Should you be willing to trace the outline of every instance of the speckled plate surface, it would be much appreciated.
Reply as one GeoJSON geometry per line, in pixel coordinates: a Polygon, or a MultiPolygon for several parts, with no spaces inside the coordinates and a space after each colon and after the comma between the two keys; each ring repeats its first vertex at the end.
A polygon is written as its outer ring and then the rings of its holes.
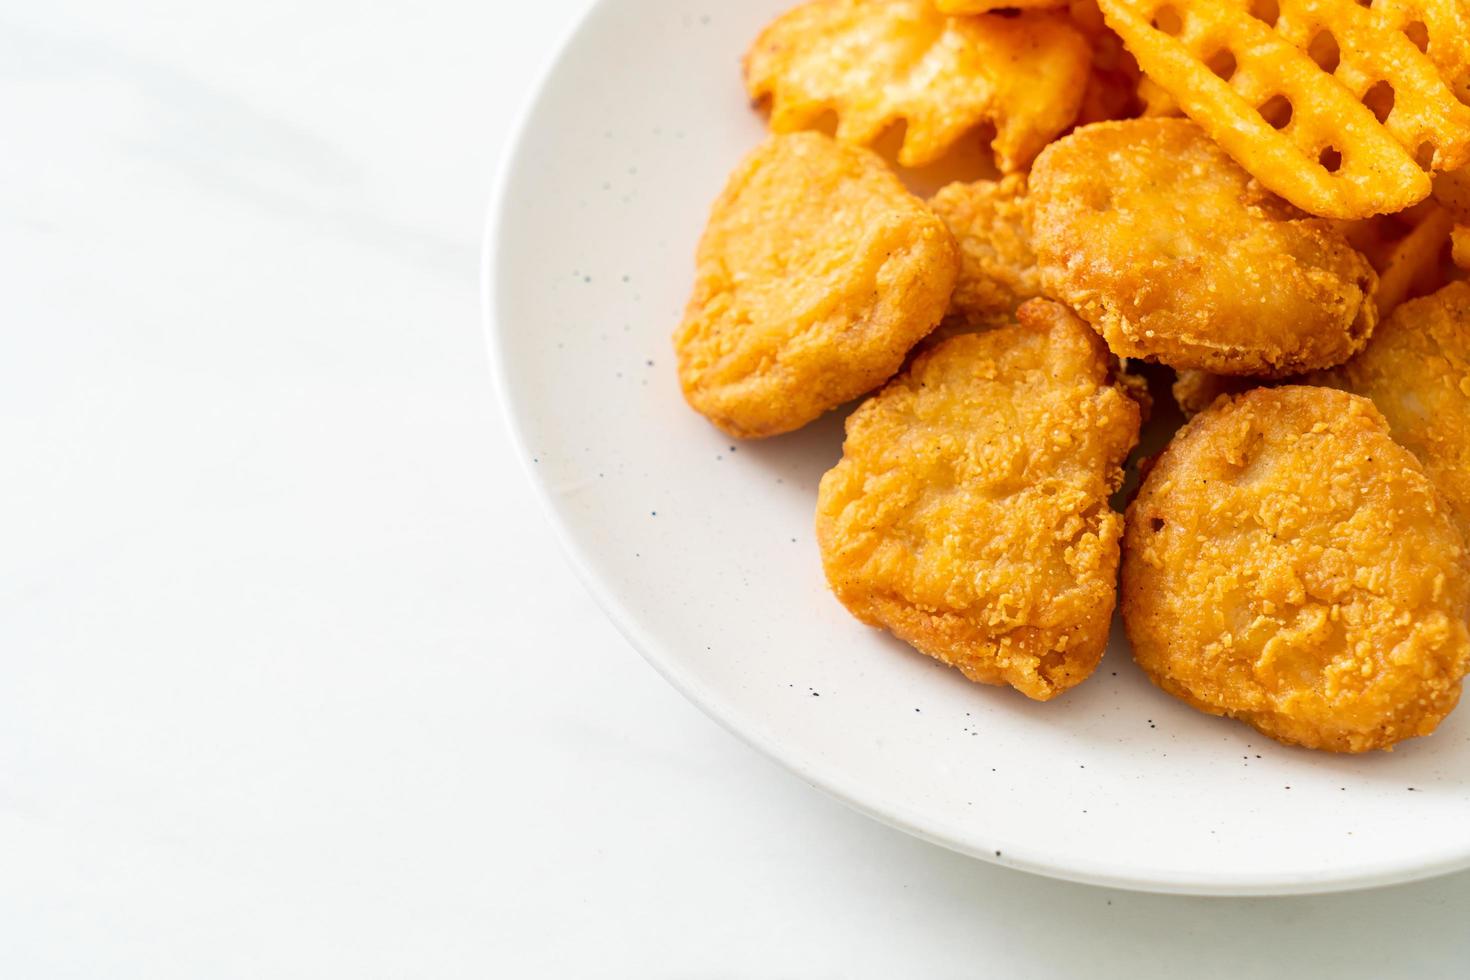
{"type": "Polygon", "coordinates": [[[693,249],[708,208],[730,169],[764,131],[741,91],[738,58],[757,28],[783,7],[783,0],[603,0],[570,39],[536,96],[502,175],[486,240],[486,311],[496,379],[525,461],[580,575],[628,638],[672,683],[724,725],[810,782],[895,827],[980,858],[1057,877],[1145,890],[1229,894],[1329,891],[1404,881],[1470,866],[1470,711],[1458,712],[1436,735],[1388,753],[1350,759],[1280,747],[1238,724],[1202,716],[1155,690],[1132,664],[1119,632],[1096,677],[1058,701],[1037,705],[1007,690],[979,687],[850,618],[825,589],[811,529],[817,480],[840,455],[840,414],[776,441],[735,445],[683,406],[668,342],[691,283],[693,249]]]}

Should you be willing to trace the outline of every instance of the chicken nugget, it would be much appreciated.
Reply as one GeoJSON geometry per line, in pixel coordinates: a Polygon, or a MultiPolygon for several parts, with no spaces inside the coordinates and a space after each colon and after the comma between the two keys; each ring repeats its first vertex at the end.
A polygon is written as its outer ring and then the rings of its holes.
{"type": "Polygon", "coordinates": [[[1405,302],[1377,329],[1366,348],[1344,366],[1312,377],[1315,382],[1333,385],[1371,399],[1386,419],[1395,440],[1415,454],[1446,499],[1462,532],[1470,541],[1470,282],[1454,282],[1429,296],[1405,302]]]}
{"type": "Polygon", "coordinates": [[[951,314],[977,324],[995,324],[1012,320],[1021,303],[1041,295],[1040,276],[1024,222],[1025,177],[1013,174],[998,181],[957,182],[944,187],[928,202],[932,210],[943,220],[959,244],[962,258],[961,269],[951,303],[951,314]]]}
{"type": "Polygon", "coordinates": [[[967,134],[992,123],[996,164],[1005,173],[1024,169],[1044,145],[1073,123],[1081,103],[1090,59],[1088,41],[1061,11],[1024,11],[1015,16],[945,16],[928,0],[808,0],[780,16],[763,30],[744,58],[747,92],[753,101],[770,101],[772,130],[786,132],[814,127],[829,111],[836,114],[838,139],[857,145],[872,145],[889,128],[902,122],[905,131],[897,162],[906,167],[919,167],[939,160],[967,134]]]}
{"type": "Polygon", "coordinates": [[[1109,507],[1109,496],[1122,483],[1122,461],[1138,440],[1139,410],[1115,379],[1116,364],[1094,333],[1062,306],[1038,299],[1021,307],[1019,324],[953,338],[917,358],[911,368],[849,417],[843,459],[821,481],[816,526],[826,574],[834,594],[859,620],[888,630],[979,683],[1012,686],[1030,698],[1046,701],[1087,678],[1105,650],[1115,595],[1121,516],[1109,507]]]}
{"type": "Polygon", "coordinates": [[[1220,374],[1279,377],[1341,363],[1362,347],[1376,322],[1374,270],[1331,223],[1308,217],[1261,188],[1193,123],[1184,119],[1152,118],[1088,125],[1045,149],[1029,177],[1032,237],[1046,293],[1071,305],[1102,334],[1115,354],[1220,374]]]}
{"type": "Polygon", "coordinates": [[[681,384],[688,403],[726,433],[739,437],[763,437],[794,430],[834,407],[876,387],[899,370],[908,351],[944,317],[959,267],[958,247],[942,222],[905,188],[876,154],[812,133],[772,137],[740,163],[715,205],[698,249],[695,289],[674,338],[681,384]]]}
{"type": "Polygon", "coordinates": [[[1394,441],[1382,416],[1369,400],[1330,388],[1290,385],[1256,389],[1212,405],[1185,426],[1153,465],[1128,513],[1123,551],[1122,612],[1136,661],[1159,687],[1207,713],[1235,717],[1281,742],[1341,752],[1364,752],[1430,733],[1456,705],[1470,658],[1470,576],[1464,543],[1441,496],[1414,456],[1394,441]]]}

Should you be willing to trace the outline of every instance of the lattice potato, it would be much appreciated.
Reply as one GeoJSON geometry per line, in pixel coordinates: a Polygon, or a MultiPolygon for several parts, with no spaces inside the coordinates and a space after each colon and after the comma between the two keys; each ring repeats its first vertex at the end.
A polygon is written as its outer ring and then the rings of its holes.
{"type": "Polygon", "coordinates": [[[1137,59],[1142,69],[1262,184],[1308,212],[1327,217],[1352,218],[1399,211],[1429,196],[1431,172],[1457,169],[1470,162],[1470,92],[1470,55],[1460,0],[1379,0],[1370,8],[1351,0],[1266,0],[1100,0],[1106,18],[1137,59]]]}
{"type": "Polygon", "coordinates": [[[1470,167],[1439,175],[1434,181],[1434,196],[1437,201],[1455,215],[1461,224],[1470,223],[1470,167]]]}
{"type": "Polygon", "coordinates": [[[1001,171],[1022,170],[1044,146],[1072,123],[1078,112],[1089,69],[1090,47],[1063,12],[1033,11],[1014,16],[946,17],[927,0],[812,0],[780,16],[762,32],[744,58],[748,93],[754,101],[770,100],[770,128],[779,133],[812,128],[830,111],[837,116],[836,138],[849,144],[870,145],[895,123],[907,125],[898,159],[903,166],[920,166],[937,160],[966,134],[989,122],[996,130],[992,148],[1001,171]]]}
{"type": "Polygon", "coordinates": [[[1381,321],[1407,299],[1433,292],[1445,284],[1448,270],[1444,261],[1455,221],[1452,212],[1431,199],[1401,213],[1334,223],[1349,243],[1369,260],[1380,278],[1374,296],[1381,321]]]}

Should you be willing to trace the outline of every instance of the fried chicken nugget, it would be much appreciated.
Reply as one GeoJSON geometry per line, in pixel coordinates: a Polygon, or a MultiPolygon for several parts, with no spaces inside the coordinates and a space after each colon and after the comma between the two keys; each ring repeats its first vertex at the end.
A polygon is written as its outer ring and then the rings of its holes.
{"type": "Polygon", "coordinates": [[[837,115],[837,138],[850,144],[871,145],[892,125],[904,123],[904,138],[897,160],[905,167],[918,167],[938,160],[968,133],[989,122],[996,129],[992,149],[1002,172],[1022,170],[1049,141],[1072,124],[1081,103],[1091,56],[1087,40],[1061,11],[1025,11],[1016,16],[944,16],[927,0],[808,0],[780,16],[762,31],[744,58],[747,92],[754,101],[770,100],[772,130],[786,132],[813,127],[829,110],[837,115]]]}
{"type": "Polygon", "coordinates": [[[1151,118],[1089,125],[1051,145],[1040,155],[1031,174],[1032,242],[1040,262],[1043,290],[1073,307],[1102,334],[1116,355],[1223,374],[1279,377],[1340,363],[1362,347],[1377,320],[1372,295],[1377,278],[1370,265],[1329,222],[1308,217],[1262,189],[1194,124],[1185,119],[1151,118]]]}
{"type": "Polygon", "coordinates": [[[740,163],[715,205],[698,249],[695,289],[674,338],[681,384],[688,403],[725,432],[742,438],[764,437],[795,430],[833,407],[875,388],[899,370],[908,351],[944,317],[959,268],[958,248],[944,224],[904,187],[877,155],[812,132],[772,137],[740,163]]]}
{"type": "Polygon", "coordinates": [[[1314,382],[1333,385],[1371,399],[1386,419],[1395,440],[1415,454],[1445,498],[1463,534],[1470,540],[1470,282],[1454,282],[1429,296],[1404,302],[1376,331],[1366,349],[1340,368],[1313,377],[1314,382]]]}
{"type": "Polygon", "coordinates": [[[996,181],[957,182],[940,189],[928,204],[947,225],[961,249],[962,265],[951,303],[951,313],[975,324],[994,324],[1011,320],[1023,301],[1041,296],[1040,275],[1024,221],[1025,177],[1013,174],[996,181]]]}
{"type": "Polygon", "coordinates": [[[1412,454],[1393,441],[1383,418],[1369,400],[1328,388],[1292,385],[1254,390],[1215,404],[1185,425],[1150,470],[1129,512],[1123,549],[1122,612],[1137,662],[1159,687],[1207,713],[1234,717],[1285,743],[1342,752],[1364,752],[1430,733],[1456,705],[1470,658],[1470,578],[1465,545],[1440,495],[1412,454]]]}
{"type": "Polygon", "coordinates": [[[1139,409],[1115,381],[1113,358],[1085,325],[1059,304],[1038,300],[1021,307],[1019,324],[953,338],[917,358],[910,369],[849,417],[843,459],[821,481],[816,524],[826,575],[837,598],[861,621],[892,633],[979,683],[1012,686],[1030,698],[1047,701],[1088,677],[1105,648],[1115,595],[1121,518],[1107,502],[1123,479],[1122,462],[1138,439],[1139,409]]]}

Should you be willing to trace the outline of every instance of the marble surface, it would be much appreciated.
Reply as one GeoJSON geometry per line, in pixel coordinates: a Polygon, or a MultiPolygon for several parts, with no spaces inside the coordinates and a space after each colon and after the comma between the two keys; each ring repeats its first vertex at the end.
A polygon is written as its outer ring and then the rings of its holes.
{"type": "Polygon", "coordinates": [[[485,198],[513,116],[583,2],[216,3],[0,2],[0,285],[0,442],[9,465],[0,481],[0,975],[31,978],[603,976],[663,977],[1463,975],[1470,962],[1470,875],[1364,894],[1277,900],[1185,900],[1065,885],[973,862],[868,822],[757,756],[681,700],[616,635],[564,566],[512,454],[490,390],[477,317],[477,255],[485,198]]]}

